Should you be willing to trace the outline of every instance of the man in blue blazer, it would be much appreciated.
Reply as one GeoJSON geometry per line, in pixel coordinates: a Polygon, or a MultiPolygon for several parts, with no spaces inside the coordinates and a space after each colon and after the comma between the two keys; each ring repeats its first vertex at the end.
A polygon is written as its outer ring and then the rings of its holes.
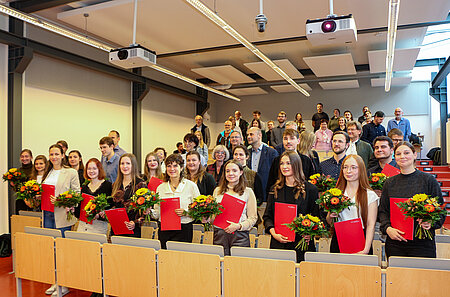
{"type": "MultiPolygon", "coordinates": [[[[275,149],[271,148],[262,142],[262,133],[260,129],[256,127],[252,127],[247,130],[247,139],[250,147],[250,157],[248,160],[248,167],[253,170],[257,172],[261,178],[262,182],[263,189],[266,189],[268,179],[271,166],[273,161],[278,155],[277,151],[275,149]]],[[[266,191],[264,191],[264,202],[267,198],[266,195],[266,191]]]]}

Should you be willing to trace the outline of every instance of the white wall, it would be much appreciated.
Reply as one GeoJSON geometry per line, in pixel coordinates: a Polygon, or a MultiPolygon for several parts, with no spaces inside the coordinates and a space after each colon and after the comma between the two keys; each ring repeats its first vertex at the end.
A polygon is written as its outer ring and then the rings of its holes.
{"type": "MultiPolygon", "coordinates": [[[[7,73],[8,69],[7,65],[8,53],[7,54],[8,48],[6,45],[0,44],[0,174],[5,173],[8,169],[7,138],[7,120],[8,122],[7,103],[8,99],[7,92],[7,73]]],[[[8,208],[8,185],[2,181],[0,184],[0,234],[7,233],[9,229],[8,208]]],[[[7,18],[0,14],[0,29],[7,30],[7,18]]]]}

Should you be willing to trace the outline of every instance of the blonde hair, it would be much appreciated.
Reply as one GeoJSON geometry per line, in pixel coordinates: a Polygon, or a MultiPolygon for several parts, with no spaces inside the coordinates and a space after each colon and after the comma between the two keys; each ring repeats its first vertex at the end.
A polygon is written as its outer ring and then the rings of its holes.
{"type": "Polygon", "coordinates": [[[199,145],[202,149],[204,145],[203,137],[202,133],[200,131],[197,131],[193,133],[197,136],[198,135],[200,136],[199,141],[199,145]]]}
{"type": "Polygon", "coordinates": [[[316,137],[315,133],[303,131],[301,134],[300,132],[298,148],[299,153],[311,157],[309,158],[314,158],[314,156],[312,150],[312,145],[315,143],[316,137]]]}

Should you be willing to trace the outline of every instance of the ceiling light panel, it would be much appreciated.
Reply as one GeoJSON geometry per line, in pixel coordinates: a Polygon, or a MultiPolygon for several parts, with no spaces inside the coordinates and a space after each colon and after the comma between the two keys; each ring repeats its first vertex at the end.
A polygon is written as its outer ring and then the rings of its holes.
{"type": "Polygon", "coordinates": [[[251,88],[246,88],[230,89],[227,91],[237,96],[256,95],[264,95],[268,94],[268,92],[259,87],[249,87],[251,88]]]}
{"type": "Polygon", "coordinates": [[[303,59],[305,62],[317,77],[326,77],[348,75],[356,75],[356,70],[352,56],[349,52],[345,54],[329,55],[324,56],[304,57],[303,59]]]}
{"type": "Polygon", "coordinates": [[[222,66],[204,67],[200,68],[190,69],[194,72],[202,76],[210,79],[218,83],[223,84],[230,84],[249,83],[256,82],[255,80],[248,76],[231,65],[224,65],[222,66]]]}
{"type": "MultiPolygon", "coordinates": [[[[408,49],[395,49],[394,53],[395,58],[393,64],[393,71],[411,71],[414,67],[416,61],[420,50],[420,48],[410,48],[408,49]]],[[[381,73],[386,71],[386,50],[379,50],[375,51],[369,51],[368,54],[370,70],[370,73],[381,73]]]]}
{"type": "Polygon", "coordinates": [[[358,80],[346,80],[344,81],[339,81],[323,82],[319,82],[319,85],[325,90],[347,89],[355,88],[359,88],[359,85],[358,80]]]}
{"type": "MultiPolygon", "coordinates": [[[[244,63],[245,66],[263,78],[267,81],[276,81],[281,80],[281,77],[269,67],[266,63],[262,62],[254,62],[252,63],[244,63]]],[[[273,60],[274,63],[289,75],[292,79],[300,79],[304,77],[292,63],[287,59],[282,59],[280,60],[273,60]]]]}
{"type": "MultiPolygon", "coordinates": [[[[290,85],[278,85],[276,86],[270,86],[272,89],[279,93],[290,93],[298,91],[293,87],[290,85]]],[[[301,86],[301,87],[308,91],[311,91],[312,89],[309,85],[305,83],[298,84],[301,86]]]]}

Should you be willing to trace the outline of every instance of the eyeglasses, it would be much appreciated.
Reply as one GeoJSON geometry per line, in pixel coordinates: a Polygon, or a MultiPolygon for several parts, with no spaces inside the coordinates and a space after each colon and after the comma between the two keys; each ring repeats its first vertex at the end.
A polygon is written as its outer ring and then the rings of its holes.
{"type": "Polygon", "coordinates": [[[220,152],[217,152],[214,154],[225,155],[225,152],[223,151],[218,151],[220,152]]]}

